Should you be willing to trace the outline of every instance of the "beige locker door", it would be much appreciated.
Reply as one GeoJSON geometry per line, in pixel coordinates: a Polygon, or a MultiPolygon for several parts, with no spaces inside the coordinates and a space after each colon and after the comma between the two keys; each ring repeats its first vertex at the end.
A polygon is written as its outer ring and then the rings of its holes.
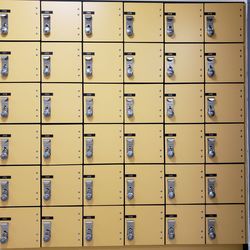
{"type": "Polygon", "coordinates": [[[123,15],[122,11],[123,7],[123,2],[83,2],[83,39],[86,43],[86,41],[107,41],[109,42],[114,41],[118,41],[122,42],[123,40],[122,29],[123,31],[123,15]]]}
{"type": "Polygon", "coordinates": [[[27,44],[27,42],[2,42],[0,50],[0,72],[1,70],[0,78],[0,82],[36,82],[40,80],[40,59],[39,55],[40,51],[40,42],[31,42],[27,44]]]}
{"type": "Polygon", "coordinates": [[[42,210],[42,221],[41,219],[42,227],[41,237],[42,243],[42,247],[78,247],[82,246],[82,207],[43,207],[42,210]]]}
{"type": "Polygon", "coordinates": [[[144,204],[164,204],[164,165],[153,165],[125,165],[125,203],[128,204],[138,205],[139,204],[143,205],[144,204]]]}
{"type": "Polygon", "coordinates": [[[246,222],[245,215],[245,205],[236,204],[234,205],[206,205],[206,244],[242,244],[246,243],[246,236],[245,227],[246,229],[245,220],[246,222]]]}
{"type": "Polygon", "coordinates": [[[187,244],[187,245],[191,244],[195,245],[200,244],[205,244],[205,205],[166,205],[166,245],[173,244],[187,244]]]}
{"type": "Polygon", "coordinates": [[[40,166],[2,166],[0,169],[0,183],[1,193],[0,206],[6,207],[9,206],[40,206],[40,166]]]}
{"type": "Polygon", "coordinates": [[[42,177],[41,181],[42,185],[41,196],[43,206],[75,205],[82,205],[82,165],[76,166],[69,166],[42,166],[42,177]]]}
{"type": "Polygon", "coordinates": [[[5,32],[1,32],[0,37],[0,41],[9,40],[39,40],[40,38],[39,34],[40,26],[40,17],[39,19],[40,11],[40,6],[39,1],[22,1],[14,0],[10,1],[6,0],[2,0],[0,4],[1,28],[4,28],[5,32]]]}
{"type": "Polygon", "coordinates": [[[0,88],[1,86],[0,95],[0,104],[1,110],[0,119],[0,123],[40,123],[40,101],[39,97],[40,87],[39,83],[1,83],[0,88]]]}
{"type": "Polygon", "coordinates": [[[8,233],[8,238],[4,243],[0,243],[1,249],[14,248],[25,248],[23,249],[32,248],[40,248],[40,207],[35,208],[27,207],[25,208],[8,208],[0,209],[0,231],[8,233]]]}
{"type": "Polygon", "coordinates": [[[81,19],[81,2],[50,2],[46,1],[41,3],[41,18],[42,26],[41,31],[42,41],[81,41],[81,30],[82,26],[81,19]]]}
{"type": "Polygon", "coordinates": [[[205,183],[204,182],[205,175],[204,170],[204,165],[198,165],[166,165],[165,169],[166,177],[166,192],[165,190],[166,198],[166,204],[200,204],[205,202],[204,187],[205,183]]]}
{"type": "Polygon", "coordinates": [[[84,192],[83,197],[84,201],[84,205],[123,205],[123,165],[85,165],[84,168],[83,190],[84,192]]]}
{"type": "Polygon", "coordinates": [[[110,247],[115,246],[123,246],[124,224],[123,226],[124,214],[124,207],[120,206],[91,206],[89,207],[84,207],[83,233],[83,245],[87,247],[88,246],[102,246],[100,247],[106,246],[110,247]]]}
{"type": "Polygon", "coordinates": [[[66,164],[82,164],[82,125],[43,125],[42,128],[42,153],[41,151],[42,163],[43,165],[66,164]]]}
{"type": "Polygon", "coordinates": [[[40,131],[40,125],[5,125],[1,127],[0,142],[0,165],[17,165],[36,164],[40,164],[40,141],[39,137],[40,131]]]}
{"type": "Polygon", "coordinates": [[[42,100],[42,123],[82,123],[82,84],[68,84],[48,83],[46,84],[42,84],[42,94],[41,92],[42,100]]]}

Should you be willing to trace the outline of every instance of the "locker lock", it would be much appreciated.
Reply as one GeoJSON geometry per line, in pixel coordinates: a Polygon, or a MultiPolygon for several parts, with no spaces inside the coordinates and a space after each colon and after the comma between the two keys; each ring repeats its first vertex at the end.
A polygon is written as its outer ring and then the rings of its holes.
{"type": "Polygon", "coordinates": [[[132,98],[126,98],[126,109],[127,117],[130,118],[134,116],[134,99],[132,98]]]}
{"type": "Polygon", "coordinates": [[[167,98],[166,102],[167,110],[167,117],[169,118],[173,118],[174,116],[174,105],[175,101],[174,98],[167,98]]]}
{"type": "Polygon", "coordinates": [[[167,23],[167,34],[170,38],[171,37],[174,35],[174,27],[173,23],[174,21],[174,17],[172,16],[168,16],[166,17],[167,23]]]}
{"type": "Polygon", "coordinates": [[[214,158],[216,154],[215,149],[215,138],[209,138],[207,139],[208,149],[208,155],[210,158],[214,158]]]}
{"type": "Polygon", "coordinates": [[[49,56],[44,56],[43,59],[43,68],[44,66],[43,71],[44,78],[45,77],[49,77],[51,73],[51,57],[49,56]]]}
{"type": "Polygon", "coordinates": [[[49,242],[51,239],[51,230],[52,224],[51,226],[51,221],[44,221],[43,224],[43,241],[45,242],[49,242]]]}
{"type": "Polygon", "coordinates": [[[127,15],[126,18],[126,32],[129,37],[133,36],[134,35],[133,26],[134,17],[130,15],[127,15]]]}
{"type": "Polygon", "coordinates": [[[87,117],[92,117],[93,115],[93,99],[92,97],[88,97],[85,99],[86,103],[86,113],[85,113],[87,117]]]}
{"type": "Polygon", "coordinates": [[[175,140],[174,138],[167,138],[167,154],[169,158],[173,158],[175,154],[174,152],[174,148],[175,140]]]}
{"type": "Polygon", "coordinates": [[[134,139],[132,138],[126,138],[126,143],[127,147],[126,145],[127,152],[127,156],[128,158],[132,158],[134,155],[134,139]]]}
{"type": "Polygon", "coordinates": [[[214,76],[215,74],[215,69],[214,65],[215,63],[215,57],[207,57],[207,74],[209,78],[210,76],[210,78],[214,76]]]}
{"type": "Polygon", "coordinates": [[[214,16],[208,16],[206,17],[207,25],[207,34],[210,38],[211,37],[213,36],[215,32],[214,31],[214,16]]]}
{"type": "Polygon", "coordinates": [[[85,17],[85,34],[88,36],[92,35],[92,15],[90,14],[86,14],[85,17]]]}
{"type": "Polygon", "coordinates": [[[43,110],[44,117],[50,117],[51,115],[51,98],[49,97],[45,97],[43,98],[44,106],[44,112],[43,110]]]}
{"type": "Polygon", "coordinates": [[[0,243],[3,244],[7,243],[8,242],[9,232],[9,223],[7,222],[1,222],[0,225],[1,232],[0,233],[0,243]]]}
{"type": "Polygon", "coordinates": [[[8,33],[8,14],[2,14],[0,15],[1,21],[0,33],[3,35],[7,35],[8,33]]]}
{"type": "Polygon", "coordinates": [[[216,223],[215,219],[208,219],[208,234],[210,239],[212,240],[216,239],[215,223],[216,223]]]}
{"type": "Polygon", "coordinates": [[[87,77],[92,77],[93,73],[93,57],[91,56],[86,56],[85,59],[85,73],[87,77]]]}
{"type": "Polygon", "coordinates": [[[92,241],[93,237],[93,221],[86,221],[85,224],[85,237],[86,241],[92,241]]]}
{"type": "Polygon", "coordinates": [[[166,58],[167,62],[167,75],[168,77],[172,77],[174,74],[174,66],[175,58],[173,57],[168,57],[166,58]]]}
{"type": "Polygon", "coordinates": [[[1,186],[1,201],[7,201],[9,197],[9,181],[3,180],[5,181],[2,181],[0,182],[1,186]]]}
{"type": "Polygon", "coordinates": [[[207,113],[209,117],[214,117],[215,115],[215,98],[213,97],[208,97],[207,100],[207,113]]]}
{"type": "Polygon", "coordinates": [[[168,239],[170,240],[174,240],[175,238],[175,220],[171,219],[169,219],[167,220],[168,230],[168,239]]]}
{"type": "Polygon", "coordinates": [[[130,201],[131,200],[134,198],[134,180],[132,179],[127,179],[127,197],[130,201]]]}
{"type": "Polygon", "coordinates": [[[134,58],[131,56],[127,56],[126,59],[126,65],[127,77],[131,78],[134,74],[133,66],[134,62],[134,58]]]}
{"type": "Polygon", "coordinates": [[[44,139],[43,141],[44,151],[43,155],[44,159],[49,159],[51,156],[51,139],[44,139]]]}
{"type": "Polygon", "coordinates": [[[93,181],[91,180],[86,180],[85,182],[86,194],[85,192],[86,200],[87,200],[89,201],[93,199],[93,181]]]}
{"type": "Polygon", "coordinates": [[[51,180],[43,180],[44,193],[43,197],[45,201],[47,201],[51,199],[51,180]]]}
{"type": "Polygon", "coordinates": [[[1,142],[1,159],[4,160],[8,159],[9,151],[9,140],[7,139],[2,139],[1,142]]]}
{"type": "Polygon", "coordinates": [[[208,196],[212,199],[216,197],[215,187],[216,183],[216,179],[214,178],[209,178],[207,179],[208,191],[208,196]]]}
{"type": "Polygon", "coordinates": [[[1,73],[2,77],[7,77],[9,73],[9,56],[2,56],[1,59],[1,73]]]}
{"type": "Polygon", "coordinates": [[[9,111],[9,98],[5,96],[3,97],[1,97],[1,117],[6,118],[8,117],[9,111]]]}
{"type": "Polygon", "coordinates": [[[49,15],[43,15],[43,26],[44,24],[43,28],[43,32],[45,36],[46,36],[50,35],[51,29],[51,16],[49,15]]]}
{"type": "Polygon", "coordinates": [[[175,197],[175,179],[169,179],[167,180],[168,188],[168,198],[170,199],[174,199],[175,197]]]}
{"type": "Polygon", "coordinates": [[[134,230],[135,224],[134,220],[127,220],[127,240],[130,241],[134,240],[134,230]]]}
{"type": "Polygon", "coordinates": [[[86,142],[85,140],[86,146],[86,152],[85,154],[87,158],[92,158],[93,156],[93,138],[86,138],[86,142]]]}

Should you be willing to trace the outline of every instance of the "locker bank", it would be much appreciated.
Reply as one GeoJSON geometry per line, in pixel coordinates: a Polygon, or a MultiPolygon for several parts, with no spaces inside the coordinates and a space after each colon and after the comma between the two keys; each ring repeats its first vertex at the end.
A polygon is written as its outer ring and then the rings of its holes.
{"type": "Polygon", "coordinates": [[[247,250],[249,241],[249,201],[248,126],[249,30],[248,17],[249,3],[245,1],[158,1],[12,0],[0,0],[0,249],[97,249],[132,249],[153,250],[158,249],[181,250],[247,250]]]}

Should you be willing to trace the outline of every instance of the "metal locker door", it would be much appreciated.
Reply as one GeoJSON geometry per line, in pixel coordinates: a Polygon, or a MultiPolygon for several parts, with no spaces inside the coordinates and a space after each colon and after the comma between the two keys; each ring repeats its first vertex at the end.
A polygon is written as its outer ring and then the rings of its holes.
{"type": "Polygon", "coordinates": [[[111,2],[113,3],[105,2],[83,2],[83,41],[106,41],[110,42],[114,41],[118,41],[122,42],[123,40],[122,32],[123,28],[123,19],[122,15],[123,3],[119,2],[111,2]]]}
{"type": "Polygon", "coordinates": [[[84,170],[83,189],[84,193],[83,197],[84,201],[84,205],[123,205],[123,165],[85,165],[84,170]]]}
{"type": "Polygon", "coordinates": [[[99,246],[103,247],[104,246],[123,246],[123,237],[124,231],[123,227],[124,227],[123,223],[124,215],[124,206],[91,206],[89,207],[84,207],[83,234],[83,246],[99,246]]]}
{"type": "Polygon", "coordinates": [[[0,123],[40,123],[40,101],[39,97],[40,85],[39,83],[1,83],[0,98],[0,123]]]}

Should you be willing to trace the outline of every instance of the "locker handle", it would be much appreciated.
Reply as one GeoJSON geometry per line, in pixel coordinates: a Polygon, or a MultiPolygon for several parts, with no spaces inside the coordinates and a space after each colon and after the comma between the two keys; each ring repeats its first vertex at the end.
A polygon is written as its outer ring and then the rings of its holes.
{"type": "Polygon", "coordinates": [[[214,117],[215,115],[215,98],[213,97],[208,97],[207,100],[207,113],[209,117],[214,117]]]}
{"type": "Polygon", "coordinates": [[[168,239],[170,240],[174,240],[175,238],[175,220],[171,219],[168,219],[167,223],[168,225],[168,239]]]}
{"type": "Polygon", "coordinates": [[[9,98],[4,96],[4,97],[1,98],[1,117],[6,118],[8,117],[9,113],[9,98]]]}
{"type": "Polygon", "coordinates": [[[86,197],[86,201],[87,200],[89,201],[93,199],[93,181],[91,180],[86,180],[85,182],[86,194],[85,192],[86,197]]]}
{"type": "Polygon", "coordinates": [[[134,99],[132,98],[126,98],[126,109],[127,117],[130,118],[134,116],[134,99]]]}
{"type": "Polygon", "coordinates": [[[208,234],[210,239],[212,240],[216,239],[216,235],[215,224],[216,223],[215,219],[208,219],[208,234]]]}
{"type": "Polygon", "coordinates": [[[134,230],[135,224],[134,220],[127,220],[127,240],[130,241],[134,240],[135,235],[133,234],[135,233],[134,230]]]}
{"type": "Polygon", "coordinates": [[[208,196],[212,199],[214,199],[216,196],[215,187],[216,183],[216,179],[214,178],[208,178],[207,182],[208,186],[208,196]]]}
{"type": "Polygon", "coordinates": [[[2,139],[1,142],[1,159],[4,160],[8,159],[9,151],[9,140],[7,139],[2,139]]]}
{"type": "Polygon", "coordinates": [[[173,158],[175,156],[174,147],[175,143],[175,139],[173,138],[167,138],[167,154],[169,158],[173,158]]]}
{"type": "Polygon", "coordinates": [[[130,37],[134,35],[133,26],[134,17],[130,15],[126,16],[126,34],[130,37]]]}
{"type": "Polygon", "coordinates": [[[92,158],[93,156],[93,138],[87,138],[85,142],[86,144],[86,152],[85,154],[87,158],[92,158]]]}
{"type": "Polygon", "coordinates": [[[43,98],[44,106],[44,112],[43,110],[44,117],[50,117],[51,115],[51,98],[49,97],[45,97],[43,98]]]}
{"type": "Polygon", "coordinates": [[[175,58],[173,57],[168,57],[166,58],[167,62],[167,75],[168,77],[172,77],[174,74],[174,68],[175,58]]]}
{"type": "Polygon", "coordinates": [[[44,221],[43,224],[43,235],[44,233],[43,240],[45,242],[49,242],[51,239],[51,229],[52,225],[51,221],[44,221]]]}
{"type": "Polygon", "coordinates": [[[43,31],[44,35],[48,36],[49,34],[50,36],[51,30],[51,15],[43,15],[43,26],[44,24],[43,31]]]}
{"type": "Polygon", "coordinates": [[[127,147],[126,145],[127,155],[128,158],[132,158],[134,155],[134,139],[132,138],[127,138],[126,141],[127,147]]]}
{"type": "Polygon", "coordinates": [[[206,17],[207,25],[207,34],[210,38],[211,37],[213,36],[215,32],[214,27],[214,16],[208,16],[206,17]]]}
{"type": "Polygon", "coordinates": [[[85,224],[85,237],[86,241],[92,241],[93,237],[93,221],[86,221],[85,224]]]}
{"type": "Polygon", "coordinates": [[[85,113],[87,117],[92,117],[93,115],[93,98],[87,97],[86,100],[86,113],[85,113]]]}
{"type": "Polygon", "coordinates": [[[170,199],[174,199],[175,197],[175,179],[169,179],[167,180],[168,188],[168,198],[170,199]]]}
{"type": "Polygon", "coordinates": [[[131,56],[127,56],[126,59],[126,65],[127,77],[131,78],[132,76],[133,78],[134,73],[133,66],[134,62],[134,58],[131,56]]]}
{"type": "Polygon", "coordinates": [[[51,156],[51,139],[44,139],[43,141],[44,151],[43,155],[44,159],[49,159],[51,156]]]}
{"type": "Polygon", "coordinates": [[[173,118],[175,113],[174,112],[174,105],[175,101],[174,98],[167,98],[166,102],[167,108],[167,117],[169,118],[173,118]]]}
{"type": "Polygon", "coordinates": [[[43,180],[44,195],[43,196],[44,200],[47,201],[51,199],[51,180],[43,180]]]}
{"type": "Polygon", "coordinates": [[[167,23],[167,34],[170,38],[171,37],[174,35],[174,23],[173,25],[174,21],[174,17],[172,16],[168,16],[166,17],[167,23]]]}
{"type": "Polygon", "coordinates": [[[85,59],[85,73],[87,77],[92,77],[93,73],[93,57],[91,56],[86,56],[85,59]]]}
{"type": "Polygon", "coordinates": [[[44,78],[45,77],[49,77],[51,73],[51,57],[49,56],[44,56],[43,59],[43,68],[44,66],[43,71],[44,78]]]}
{"type": "Polygon", "coordinates": [[[7,201],[9,197],[9,181],[4,181],[6,180],[0,182],[1,186],[1,201],[7,201]]]}
{"type": "Polygon", "coordinates": [[[1,59],[1,73],[2,77],[7,77],[9,73],[9,56],[2,56],[1,59]]]}
{"type": "Polygon", "coordinates": [[[2,14],[0,15],[1,19],[1,24],[0,33],[3,35],[7,35],[8,33],[8,14],[2,14]]]}
{"type": "Polygon", "coordinates": [[[88,36],[92,35],[92,15],[90,14],[86,14],[85,17],[85,34],[88,36]]]}
{"type": "Polygon", "coordinates": [[[8,242],[9,234],[9,223],[7,222],[4,222],[0,223],[1,232],[0,241],[1,244],[4,244],[8,242]]]}
{"type": "Polygon", "coordinates": [[[208,149],[208,155],[210,158],[214,158],[216,154],[215,149],[215,138],[209,138],[207,139],[208,149]]]}
{"type": "Polygon", "coordinates": [[[215,57],[207,57],[207,73],[208,77],[212,78],[215,74],[215,65],[214,67],[215,61],[215,57]]]}
{"type": "Polygon", "coordinates": [[[134,199],[134,185],[135,187],[134,183],[134,180],[132,179],[127,179],[127,198],[130,200],[134,199]]]}

